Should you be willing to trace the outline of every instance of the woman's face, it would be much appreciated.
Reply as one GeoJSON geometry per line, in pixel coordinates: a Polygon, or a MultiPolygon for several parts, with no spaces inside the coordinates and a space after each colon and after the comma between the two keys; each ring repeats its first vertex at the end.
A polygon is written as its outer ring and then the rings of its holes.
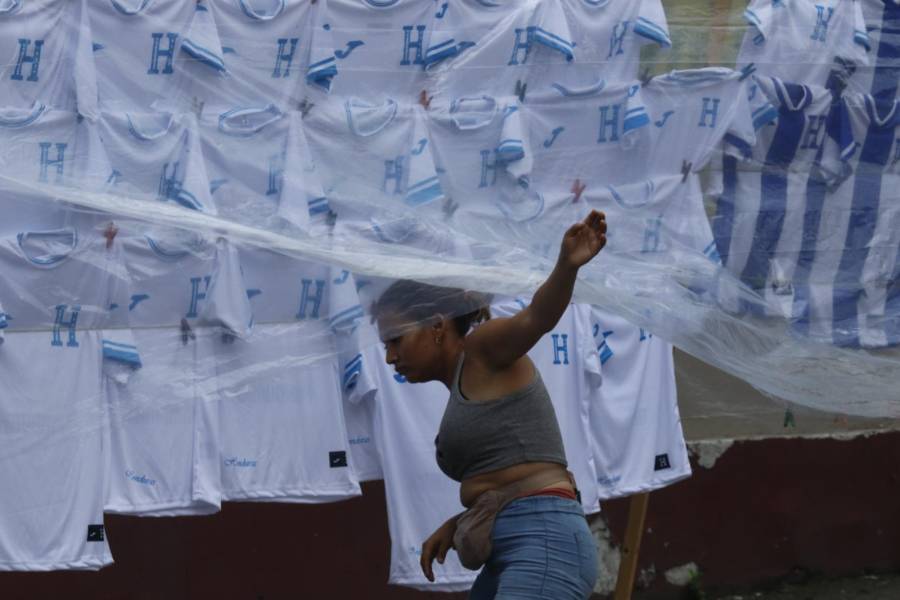
{"type": "Polygon", "coordinates": [[[441,361],[442,346],[435,341],[441,339],[440,327],[419,323],[411,323],[393,315],[386,315],[378,319],[379,336],[385,345],[386,362],[394,368],[396,372],[410,382],[424,382],[436,379],[441,361]]]}

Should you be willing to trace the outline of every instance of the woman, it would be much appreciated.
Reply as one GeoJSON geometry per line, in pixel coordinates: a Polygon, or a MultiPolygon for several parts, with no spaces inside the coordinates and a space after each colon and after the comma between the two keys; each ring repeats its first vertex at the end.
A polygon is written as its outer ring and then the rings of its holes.
{"type": "MultiPolygon", "coordinates": [[[[506,494],[509,500],[496,516],[489,534],[489,555],[470,592],[470,600],[545,598],[556,600],[589,598],[597,573],[597,552],[570,477],[556,416],[539,372],[526,354],[557,323],[570,302],[578,269],[592,259],[606,243],[605,215],[593,210],[583,222],[574,225],[564,234],[557,265],[526,308],[511,318],[488,320],[470,331],[473,324],[485,318],[485,299],[466,292],[400,280],[387,289],[372,307],[386,351],[386,361],[410,382],[441,381],[451,393],[435,444],[440,469],[461,483],[460,502],[471,510],[483,493],[506,494]]],[[[448,520],[423,543],[420,563],[426,577],[433,582],[432,562],[442,563],[453,542],[462,513],[448,520]]]]}

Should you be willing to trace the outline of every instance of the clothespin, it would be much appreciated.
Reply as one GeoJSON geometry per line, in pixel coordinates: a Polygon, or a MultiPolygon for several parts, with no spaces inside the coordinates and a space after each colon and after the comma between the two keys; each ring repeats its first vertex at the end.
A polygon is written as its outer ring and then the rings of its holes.
{"type": "Polygon", "coordinates": [[[116,236],[118,232],[118,228],[116,227],[114,222],[111,221],[108,225],[104,231],[103,235],[106,239],[106,249],[110,249],[116,236]]]}
{"type": "Polygon", "coordinates": [[[202,117],[202,113],[205,105],[205,101],[203,101],[196,97],[192,98],[192,108],[195,115],[198,120],[202,117]]]}
{"type": "Polygon", "coordinates": [[[420,91],[418,103],[421,105],[427,110],[431,109],[430,108],[430,104],[434,96],[428,96],[427,90],[424,89],[420,91]]]}
{"type": "Polygon", "coordinates": [[[583,184],[580,179],[576,179],[573,184],[570,190],[574,195],[573,203],[580,201],[583,192],[586,188],[586,184],[583,184]]]}
{"type": "Polygon", "coordinates": [[[526,95],[527,88],[527,84],[522,82],[521,80],[517,80],[515,87],[515,94],[518,98],[520,103],[524,103],[526,95]]]}
{"type": "Polygon", "coordinates": [[[196,336],[192,330],[191,327],[186,318],[182,318],[180,324],[181,338],[183,345],[187,344],[189,340],[194,340],[196,336]]]}
{"type": "Polygon", "coordinates": [[[744,80],[756,71],[755,64],[751,62],[741,69],[741,75],[739,78],[740,82],[744,80]]]}
{"type": "Polygon", "coordinates": [[[681,169],[682,177],[681,183],[685,183],[688,177],[691,172],[692,167],[692,163],[685,160],[683,160],[681,169]]]}
{"type": "Polygon", "coordinates": [[[787,407],[784,416],[783,427],[786,428],[790,426],[792,427],[796,427],[795,418],[793,413],[789,406],[787,407]]]}
{"type": "Polygon", "coordinates": [[[652,78],[651,73],[649,67],[645,67],[641,72],[639,76],[639,80],[641,81],[642,86],[647,85],[652,78]]]}
{"type": "Polygon", "coordinates": [[[308,98],[304,97],[303,99],[298,102],[297,107],[301,114],[301,117],[305,118],[306,116],[313,107],[314,103],[310,102],[308,98]]]}

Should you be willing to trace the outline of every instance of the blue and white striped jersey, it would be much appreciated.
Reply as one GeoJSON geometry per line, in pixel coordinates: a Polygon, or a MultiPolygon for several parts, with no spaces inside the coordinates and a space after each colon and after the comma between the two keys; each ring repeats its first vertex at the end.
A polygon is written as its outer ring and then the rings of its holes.
{"type": "MultiPolygon", "coordinates": [[[[75,215],[65,209],[63,204],[43,197],[37,191],[32,197],[27,193],[30,186],[61,186],[79,189],[86,192],[100,192],[105,186],[112,171],[96,125],[72,112],[53,109],[42,103],[38,102],[28,108],[0,108],[0,188],[7,193],[0,194],[0,205],[5,216],[0,232],[7,236],[25,229],[46,229],[75,224],[75,215]]],[[[83,226],[83,220],[77,219],[83,226]]]]}
{"type": "Polygon", "coordinates": [[[171,202],[186,208],[212,214],[217,213],[209,192],[209,183],[204,164],[196,120],[191,113],[104,113],[99,123],[100,137],[111,161],[110,192],[148,201],[171,202]]]}
{"type": "Polygon", "coordinates": [[[282,228],[285,220],[299,228],[308,227],[310,210],[318,205],[327,206],[307,146],[300,113],[294,111],[286,114],[273,105],[261,108],[235,109],[216,115],[205,113],[199,123],[203,154],[210,185],[210,192],[220,216],[229,220],[270,230],[282,228]]]}
{"type": "Polygon", "coordinates": [[[222,495],[214,434],[217,430],[216,364],[211,339],[224,335],[247,335],[251,323],[250,305],[244,292],[236,250],[222,238],[214,243],[194,235],[172,231],[141,231],[135,227],[122,230],[113,244],[122,245],[133,291],[127,307],[142,354],[145,368],[125,386],[112,383],[108,386],[110,417],[110,477],[105,509],[111,512],[155,516],[207,514],[219,510],[222,495]]]}
{"type": "Polygon", "coordinates": [[[175,73],[181,68],[182,63],[191,58],[180,54],[178,49],[195,10],[195,3],[176,0],[101,0],[87,2],[90,21],[90,31],[97,82],[97,92],[100,108],[105,111],[124,111],[141,112],[149,109],[155,102],[172,98],[176,81],[175,73]]]}
{"type": "Polygon", "coordinates": [[[881,100],[887,100],[895,96],[897,83],[900,78],[900,0],[858,0],[861,4],[866,30],[870,40],[871,51],[868,65],[858,67],[849,83],[849,91],[870,94],[881,100]]]}
{"type": "Polygon", "coordinates": [[[754,64],[758,75],[765,77],[775,77],[787,82],[810,85],[825,86],[829,81],[829,75],[833,69],[846,76],[856,68],[868,64],[870,45],[860,3],[856,0],[752,0],[743,15],[748,25],[738,56],[738,69],[754,64]]]}
{"type": "MultiPolygon", "coordinates": [[[[285,111],[295,109],[302,100],[308,83],[314,87],[327,87],[334,74],[334,60],[330,50],[319,51],[313,37],[317,30],[317,19],[324,9],[323,2],[312,3],[307,0],[207,0],[197,4],[191,23],[179,46],[182,56],[193,58],[181,66],[172,104],[179,109],[196,111],[209,110],[216,114],[235,108],[264,106],[270,103],[285,111]]],[[[168,106],[167,100],[163,100],[161,106],[168,106]]]]}
{"type": "Polygon", "coordinates": [[[851,347],[880,347],[900,344],[900,294],[897,290],[900,267],[898,252],[900,245],[900,208],[900,100],[880,101],[870,95],[847,94],[843,101],[849,116],[856,152],[849,160],[844,179],[828,193],[821,204],[807,207],[807,214],[819,217],[804,222],[803,238],[810,240],[807,251],[802,257],[802,277],[795,280],[795,328],[815,339],[851,347]]]}
{"type": "Polygon", "coordinates": [[[127,322],[128,282],[118,247],[107,248],[101,231],[67,229],[41,232],[26,232],[0,240],[0,302],[5,340],[0,347],[0,373],[5,383],[0,394],[0,437],[4,450],[0,463],[0,477],[9,483],[0,497],[0,570],[47,571],[61,569],[99,569],[113,561],[103,530],[103,498],[106,481],[105,438],[106,416],[104,381],[112,377],[123,383],[142,364],[127,322]]]}
{"type": "Polygon", "coordinates": [[[319,55],[332,57],[336,64],[337,74],[333,81],[332,92],[342,98],[355,97],[378,103],[386,98],[394,98],[401,102],[413,102],[424,87],[425,78],[424,65],[429,36],[442,3],[435,0],[320,0],[322,15],[316,34],[319,55]],[[330,38],[331,46],[326,50],[324,44],[330,38]]]}
{"type": "Polygon", "coordinates": [[[601,500],[646,492],[664,487],[692,475],[678,409],[672,345],[621,318],[596,307],[589,307],[589,323],[603,373],[603,385],[590,399],[590,421],[601,500]]]}
{"type": "Polygon", "coordinates": [[[38,101],[58,109],[74,111],[92,119],[97,117],[96,78],[91,52],[91,43],[86,0],[9,0],[0,7],[0,54],[3,58],[0,67],[0,107],[28,108],[38,101]]]}
{"type": "MultiPolygon", "coordinates": [[[[774,78],[758,77],[759,91],[765,94],[777,109],[777,118],[761,129],[750,160],[740,163],[730,156],[724,159],[723,192],[718,201],[714,230],[719,251],[725,265],[733,274],[765,299],[765,313],[790,318],[793,313],[795,271],[803,275],[809,245],[815,236],[796,236],[796,232],[817,229],[811,220],[818,221],[828,182],[835,178],[843,163],[854,153],[855,146],[844,104],[825,88],[788,83],[774,78]]],[[[732,310],[743,310],[733,298],[722,297],[723,305],[732,310]]]]}

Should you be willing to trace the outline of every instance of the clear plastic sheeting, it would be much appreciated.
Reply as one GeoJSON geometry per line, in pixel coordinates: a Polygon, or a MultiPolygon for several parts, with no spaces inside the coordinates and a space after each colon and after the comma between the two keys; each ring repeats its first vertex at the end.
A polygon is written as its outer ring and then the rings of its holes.
{"type": "MultiPolygon", "coordinates": [[[[369,307],[392,282],[404,278],[486,295],[447,293],[438,313],[458,317],[495,298],[529,298],[552,270],[564,232],[594,209],[606,212],[608,247],[580,271],[573,300],[613,315],[737,377],[770,396],[824,411],[867,417],[900,418],[900,105],[900,6],[892,0],[782,0],[661,2],[656,0],[0,0],[0,332],[0,367],[9,383],[0,397],[4,445],[0,479],[17,478],[16,461],[51,446],[37,479],[61,481],[59,504],[84,490],[86,476],[107,494],[83,501],[84,516],[54,525],[56,535],[74,540],[40,561],[16,540],[54,521],[59,511],[28,508],[34,489],[5,500],[0,537],[0,569],[95,568],[111,561],[106,543],[64,528],[102,524],[102,510],[155,515],[209,513],[225,500],[330,501],[359,494],[342,409],[378,387],[371,362],[382,359],[369,307]]],[[[605,335],[589,332],[601,361],[605,335]]]]}

